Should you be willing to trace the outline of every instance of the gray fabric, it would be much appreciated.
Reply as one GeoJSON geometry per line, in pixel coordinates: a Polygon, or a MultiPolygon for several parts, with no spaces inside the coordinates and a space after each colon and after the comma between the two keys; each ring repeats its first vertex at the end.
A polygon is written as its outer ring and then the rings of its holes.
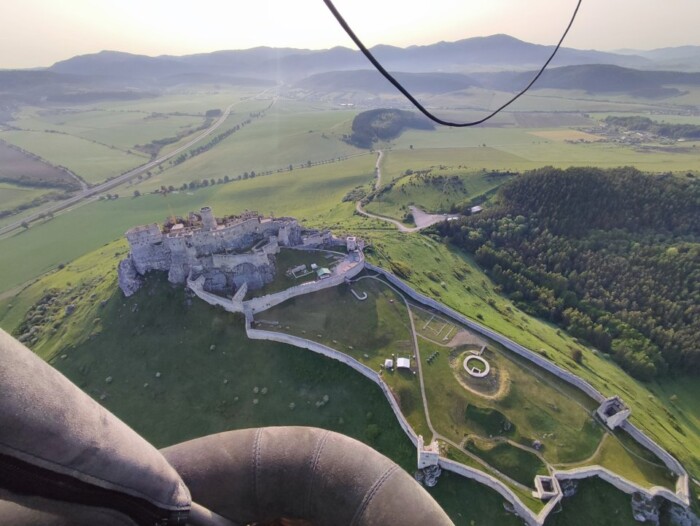
{"type": "Polygon", "coordinates": [[[237,523],[274,520],[281,517],[306,519],[316,526],[335,526],[339,525],[372,526],[395,524],[407,526],[447,526],[453,523],[425,490],[393,462],[362,443],[339,434],[314,428],[292,427],[275,427],[226,432],[197,439],[161,450],[163,454],[183,478],[192,493],[194,500],[211,510],[237,523]]]}
{"type": "Polygon", "coordinates": [[[160,508],[170,510],[188,510],[190,503],[189,492],[178,475],[157,450],[122,422],[94,401],[66,378],[5,332],[0,329],[0,452],[37,466],[57,472],[103,488],[120,492],[147,500],[160,508]]]}
{"type": "Polygon", "coordinates": [[[38,497],[13,494],[0,489],[0,524],[12,526],[137,526],[128,517],[111,510],[64,503],[38,497]]]}

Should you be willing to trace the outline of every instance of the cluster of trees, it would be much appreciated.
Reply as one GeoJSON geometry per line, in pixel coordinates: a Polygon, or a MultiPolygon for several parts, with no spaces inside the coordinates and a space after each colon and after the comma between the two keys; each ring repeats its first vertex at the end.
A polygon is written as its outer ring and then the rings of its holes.
{"type": "Polygon", "coordinates": [[[387,141],[396,138],[406,129],[412,128],[416,129],[433,130],[434,126],[431,121],[413,112],[394,109],[376,109],[360,113],[353,119],[352,128],[352,134],[343,136],[346,141],[360,148],[371,148],[374,143],[380,140],[387,141]]]}
{"type": "Polygon", "coordinates": [[[633,131],[645,131],[656,135],[673,139],[687,139],[696,140],[700,139],[700,126],[688,124],[671,124],[662,122],[654,121],[650,118],[638,116],[620,117],[608,116],[604,121],[609,125],[627,129],[633,131]]]}
{"type": "Polygon", "coordinates": [[[481,214],[438,225],[438,232],[475,255],[475,259],[522,309],[565,327],[572,334],[611,354],[620,365],[637,378],[647,380],[671,371],[696,374],[700,372],[700,182],[671,176],[645,175],[632,168],[603,171],[589,168],[556,169],[543,168],[514,179],[500,189],[496,206],[481,214]]]}
{"type": "Polygon", "coordinates": [[[252,122],[250,118],[237,125],[217,135],[206,143],[181,154],[170,162],[174,165],[180,164],[188,159],[204,153],[212,148],[246,125],[252,122]]]}

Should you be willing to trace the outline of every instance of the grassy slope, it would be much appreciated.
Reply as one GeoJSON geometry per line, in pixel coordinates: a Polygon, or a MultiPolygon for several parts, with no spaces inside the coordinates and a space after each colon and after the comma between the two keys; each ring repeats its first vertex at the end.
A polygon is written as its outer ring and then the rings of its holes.
{"type": "Polygon", "coordinates": [[[669,380],[662,384],[643,384],[631,378],[609,359],[590,350],[575,341],[564,332],[540,320],[530,317],[519,311],[505,298],[499,295],[490,281],[467,256],[425,236],[404,236],[380,234],[374,238],[378,251],[369,258],[388,268],[389,257],[408,262],[415,271],[409,281],[414,287],[472,318],[498,331],[531,349],[545,351],[550,360],[584,378],[603,393],[621,395],[633,411],[632,420],[684,463],[687,469],[695,475],[700,474],[700,433],[697,426],[698,409],[692,396],[698,391],[693,388],[691,381],[675,383],[669,380]],[[571,349],[580,349],[583,353],[583,364],[579,366],[570,359],[571,349]],[[425,275],[432,268],[445,284],[444,289],[425,275]],[[670,399],[670,385],[678,385],[675,402],[670,399]],[[451,271],[456,268],[465,270],[461,279],[451,271]]]}
{"type": "Polygon", "coordinates": [[[639,524],[633,517],[630,505],[629,497],[614,489],[611,485],[599,479],[593,478],[582,480],[579,484],[576,494],[572,497],[563,500],[561,510],[551,514],[545,524],[547,526],[588,526],[592,524],[599,526],[635,526],[639,524]],[[607,512],[598,514],[596,522],[591,522],[590,510],[603,509],[607,512]]]}
{"type": "MultiPolygon", "coordinates": [[[[341,364],[306,351],[280,344],[246,340],[241,319],[196,300],[189,300],[181,287],[170,287],[161,276],[150,280],[145,288],[133,297],[125,300],[116,287],[114,272],[109,270],[123,244],[110,244],[36,283],[23,292],[24,302],[15,302],[12,315],[43,295],[45,290],[62,286],[61,305],[74,301],[77,309],[69,316],[57,316],[63,320],[59,334],[41,337],[34,350],[86,391],[158,447],[225,430],[270,425],[309,425],[335,430],[367,442],[411,472],[415,465],[415,452],[394,417],[380,390],[370,381],[341,364]],[[327,394],[330,400],[321,407],[316,406],[327,394]]],[[[503,512],[501,496],[481,485],[456,476],[447,476],[432,492],[458,524],[520,524],[516,518],[503,512]],[[477,505],[462,497],[466,494],[479,501],[477,505]]],[[[14,319],[4,316],[2,326],[9,327],[14,319]]],[[[0,310],[6,316],[5,304],[0,310]]]]}
{"type": "MultiPolygon", "coordinates": [[[[429,212],[449,212],[452,204],[459,204],[482,195],[498,186],[507,180],[506,176],[497,177],[488,175],[482,171],[467,173],[458,165],[452,166],[444,165],[429,165],[432,169],[431,175],[458,176],[462,182],[463,187],[457,187],[450,185],[442,186],[425,182],[415,175],[402,177],[396,174],[403,162],[409,164],[411,159],[398,160],[393,157],[404,157],[402,151],[391,151],[386,154],[386,161],[385,166],[389,166],[391,170],[383,182],[388,182],[390,178],[401,177],[391,190],[374,198],[365,208],[370,212],[395,218],[401,220],[408,210],[409,205],[418,204],[425,210],[429,212]]],[[[422,158],[420,166],[424,167],[428,159],[422,158]]]]}

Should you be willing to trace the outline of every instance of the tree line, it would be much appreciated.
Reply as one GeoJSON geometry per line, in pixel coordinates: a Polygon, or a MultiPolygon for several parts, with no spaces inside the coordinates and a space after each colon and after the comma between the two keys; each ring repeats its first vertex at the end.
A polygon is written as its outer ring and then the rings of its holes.
{"type": "Polygon", "coordinates": [[[505,293],[523,310],[564,327],[573,335],[608,353],[628,372],[644,381],[669,373],[700,374],[700,182],[693,178],[644,174],[633,168],[603,170],[592,168],[573,168],[562,170],[549,167],[529,172],[506,183],[497,193],[495,206],[481,214],[438,225],[436,230],[453,243],[469,251],[505,293]]]}

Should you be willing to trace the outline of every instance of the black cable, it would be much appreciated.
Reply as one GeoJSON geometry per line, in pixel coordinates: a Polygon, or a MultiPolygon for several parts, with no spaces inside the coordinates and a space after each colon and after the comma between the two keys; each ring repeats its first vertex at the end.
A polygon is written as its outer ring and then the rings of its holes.
{"type": "Polygon", "coordinates": [[[433,114],[429,111],[404,88],[402,84],[391,75],[379,62],[356,35],[335,7],[331,0],[323,0],[326,5],[341,26],[354,42],[366,57],[383,76],[390,82],[419,110],[426,116],[433,121],[443,125],[455,127],[468,127],[477,125],[485,122],[493,117],[504,109],[528,91],[543,73],[556,54],[573,24],[581,4],[583,0],[578,0],[576,7],[570,20],[558,43],[549,58],[535,76],[525,88],[500,107],[482,119],[475,121],[463,123],[457,123],[443,120],[433,114]]]}

